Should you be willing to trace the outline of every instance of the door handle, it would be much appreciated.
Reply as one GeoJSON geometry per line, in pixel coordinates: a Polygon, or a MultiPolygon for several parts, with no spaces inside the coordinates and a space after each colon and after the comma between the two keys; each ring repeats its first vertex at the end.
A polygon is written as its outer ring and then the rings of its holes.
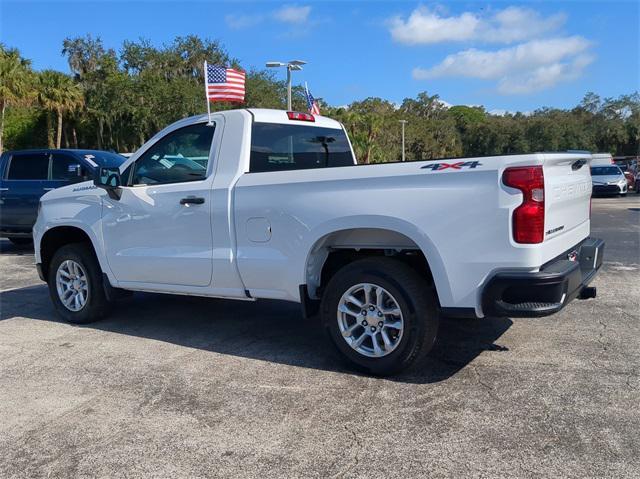
{"type": "Polygon", "coordinates": [[[9,188],[3,188],[5,187],[1,188],[0,187],[0,191],[9,191],[9,188]]]}
{"type": "Polygon", "coordinates": [[[179,201],[181,205],[196,204],[203,204],[205,201],[205,199],[201,197],[195,197],[191,196],[189,197],[183,198],[179,201]]]}

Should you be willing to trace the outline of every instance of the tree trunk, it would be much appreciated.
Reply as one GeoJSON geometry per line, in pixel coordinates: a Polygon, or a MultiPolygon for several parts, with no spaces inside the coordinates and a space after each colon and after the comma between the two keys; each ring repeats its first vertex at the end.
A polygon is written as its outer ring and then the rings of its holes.
{"type": "Polygon", "coordinates": [[[63,117],[62,110],[58,108],[57,113],[57,129],[56,144],[56,148],[59,149],[61,148],[62,132],[62,127],[63,117]]]}
{"type": "Polygon", "coordinates": [[[104,123],[103,121],[100,117],[98,120],[98,136],[97,134],[98,149],[103,149],[103,137],[104,123]]]}
{"type": "Polygon", "coordinates": [[[77,133],[74,125],[72,129],[72,133],[74,148],[77,149],[78,149],[78,142],[77,133]]]}
{"type": "Polygon", "coordinates": [[[54,134],[53,129],[52,112],[47,110],[46,115],[47,138],[48,148],[52,148],[51,149],[55,147],[54,142],[54,134]]]}
{"type": "Polygon", "coordinates": [[[68,135],[68,125],[66,125],[63,129],[63,137],[65,148],[67,148],[67,150],[70,146],[68,135]]]}
{"type": "Polygon", "coordinates": [[[6,106],[4,100],[0,101],[0,154],[2,154],[3,150],[3,138],[4,126],[5,110],[6,106]]]}

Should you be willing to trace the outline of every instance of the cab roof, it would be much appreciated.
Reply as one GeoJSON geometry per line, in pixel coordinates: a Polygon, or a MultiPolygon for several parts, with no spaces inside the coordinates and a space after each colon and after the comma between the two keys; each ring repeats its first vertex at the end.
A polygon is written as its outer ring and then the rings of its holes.
{"type": "MultiPolygon", "coordinates": [[[[337,121],[330,118],[319,115],[314,115],[314,122],[308,121],[293,120],[289,119],[286,110],[255,108],[249,108],[245,109],[240,109],[212,112],[212,116],[220,114],[224,116],[235,114],[239,112],[247,112],[252,116],[254,121],[260,123],[293,124],[322,127],[327,128],[342,129],[342,125],[337,121]]],[[[183,126],[190,124],[204,122],[208,121],[207,114],[194,116],[178,122],[183,126]]]]}
{"type": "Polygon", "coordinates": [[[319,115],[313,115],[315,121],[311,122],[289,119],[286,110],[266,109],[247,109],[253,116],[255,122],[264,123],[293,124],[297,124],[330,128],[341,129],[342,125],[335,120],[319,115]]]}

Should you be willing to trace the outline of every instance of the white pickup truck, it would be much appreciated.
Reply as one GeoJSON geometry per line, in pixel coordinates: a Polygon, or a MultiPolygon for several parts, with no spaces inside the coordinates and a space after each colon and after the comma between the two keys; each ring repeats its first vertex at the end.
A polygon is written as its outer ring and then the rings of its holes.
{"type": "Polygon", "coordinates": [[[36,260],[41,279],[48,283],[53,302],[60,315],[72,323],[90,322],[107,314],[110,303],[128,290],[249,300],[271,298],[301,303],[306,317],[319,317],[336,347],[355,366],[375,374],[391,374],[424,357],[435,341],[440,316],[480,318],[489,315],[532,317],[554,314],[575,298],[595,297],[595,288],[586,286],[602,264],[604,243],[589,237],[591,182],[587,154],[551,153],[366,165],[358,165],[343,125],[326,117],[277,110],[247,109],[215,113],[209,125],[207,115],[181,120],[158,133],[118,169],[102,168],[95,180],[53,190],[42,197],[34,233],[36,260]]]}

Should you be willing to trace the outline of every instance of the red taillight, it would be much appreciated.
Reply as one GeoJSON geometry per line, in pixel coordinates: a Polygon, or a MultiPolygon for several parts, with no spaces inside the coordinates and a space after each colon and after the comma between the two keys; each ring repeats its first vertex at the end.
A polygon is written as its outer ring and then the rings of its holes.
{"type": "Polygon", "coordinates": [[[513,238],[518,243],[532,244],[544,242],[544,223],[545,215],[544,192],[544,179],[542,166],[533,166],[531,167],[516,167],[508,168],[503,172],[502,180],[505,185],[520,190],[523,195],[523,203],[514,210],[513,217],[513,238]]]}
{"type": "Polygon", "coordinates": [[[290,120],[295,120],[302,121],[315,122],[315,117],[311,114],[307,113],[297,112],[287,111],[287,115],[290,120]]]}

